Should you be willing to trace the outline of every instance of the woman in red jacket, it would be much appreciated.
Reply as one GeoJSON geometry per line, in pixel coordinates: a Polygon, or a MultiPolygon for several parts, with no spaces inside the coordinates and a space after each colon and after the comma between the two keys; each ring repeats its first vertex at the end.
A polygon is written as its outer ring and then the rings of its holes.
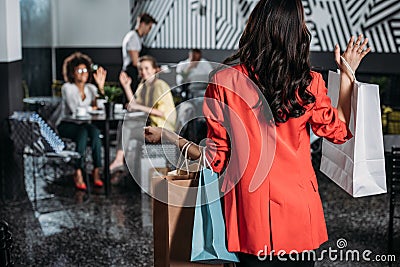
{"type": "MultiPolygon", "coordinates": [[[[360,35],[357,39],[351,38],[344,53],[340,55],[339,45],[335,46],[335,60],[341,71],[340,97],[337,107],[332,107],[322,75],[311,71],[309,57],[311,35],[305,24],[304,11],[301,0],[261,0],[252,12],[240,41],[239,51],[224,62],[234,66],[216,72],[206,91],[203,110],[208,126],[208,135],[206,155],[215,171],[223,174],[224,209],[226,224],[228,250],[239,254],[240,266],[314,266],[314,260],[294,261],[290,259],[302,252],[315,250],[328,239],[316,177],[310,159],[310,125],[314,133],[335,143],[343,143],[353,137],[348,128],[351,110],[351,97],[354,79],[344,62],[348,62],[353,71],[357,69],[361,61],[370,50],[367,46],[368,40],[360,35]],[[283,261],[281,255],[286,254],[283,261]]],[[[170,132],[163,131],[159,128],[150,127],[145,130],[147,141],[159,143],[161,134],[181,148],[188,141],[170,132]]],[[[188,154],[193,158],[200,157],[199,150],[191,146],[188,154]]]]}

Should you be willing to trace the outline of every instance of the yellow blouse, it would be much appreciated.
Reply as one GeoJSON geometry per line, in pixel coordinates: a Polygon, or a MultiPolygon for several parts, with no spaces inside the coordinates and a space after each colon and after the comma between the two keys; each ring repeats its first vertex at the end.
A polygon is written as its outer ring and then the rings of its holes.
{"type": "Polygon", "coordinates": [[[160,117],[152,115],[150,115],[150,125],[153,126],[162,127],[175,132],[176,112],[171,91],[169,85],[164,81],[157,78],[149,84],[145,83],[140,83],[137,90],[135,94],[136,102],[139,104],[156,109],[164,113],[164,117],[160,117]]]}

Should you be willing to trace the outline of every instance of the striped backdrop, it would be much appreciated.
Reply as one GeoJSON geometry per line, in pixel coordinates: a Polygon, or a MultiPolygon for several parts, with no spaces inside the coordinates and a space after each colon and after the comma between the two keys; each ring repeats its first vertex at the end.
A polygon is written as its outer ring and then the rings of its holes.
{"type": "MultiPolygon", "coordinates": [[[[254,0],[131,0],[132,27],[136,22],[136,17],[143,12],[147,12],[156,18],[159,22],[145,39],[145,45],[154,48],[168,48],[177,49],[182,48],[219,49],[236,49],[249,14],[258,1],[254,0]]],[[[344,48],[349,36],[364,33],[370,40],[370,45],[374,52],[389,53],[396,53],[400,51],[400,0],[303,0],[308,26],[312,34],[311,51],[332,51],[335,44],[339,43],[344,48]]]]}

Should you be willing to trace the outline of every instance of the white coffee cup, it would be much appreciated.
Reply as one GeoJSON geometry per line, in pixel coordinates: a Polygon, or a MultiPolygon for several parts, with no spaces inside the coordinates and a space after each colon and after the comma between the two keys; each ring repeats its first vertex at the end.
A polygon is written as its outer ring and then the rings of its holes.
{"type": "Polygon", "coordinates": [[[123,104],[116,103],[114,106],[114,112],[119,113],[123,111],[123,104]]]}
{"type": "Polygon", "coordinates": [[[76,116],[85,116],[87,115],[87,111],[86,107],[78,107],[76,110],[76,116]]]}
{"type": "Polygon", "coordinates": [[[98,99],[96,100],[96,104],[99,110],[100,109],[104,109],[104,103],[108,101],[105,99],[98,99]]]}

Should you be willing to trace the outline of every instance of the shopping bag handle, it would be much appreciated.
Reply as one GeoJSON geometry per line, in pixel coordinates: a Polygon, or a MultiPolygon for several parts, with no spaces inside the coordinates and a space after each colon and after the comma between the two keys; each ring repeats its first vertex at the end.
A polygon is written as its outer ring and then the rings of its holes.
{"type": "Polygon", "coordinates": [[[214,172],[209,161],[208,161],[206,156],[205,153],[206,147],[204,147],[206,146],[202,147],[201,152],[201,156],[203,159],[203,163],[204,167],[205,167],[207,168],[208,167],[211,171],[213,175],[214,173],[214,172]]]}
{"type": "Polygon", "coordinates": [[[355,73],[352,69],[349,64],[345,59],[343,56],[340,56],[341,59],[345,65],[348,70],[349,70],[353,77],[355,82],[357,81],[355,74],[355,73]]]}
{"type": "Polygon", "coordinates": [[[192,145],[191,142],[188,142],[184,144],[182,148],[182,152],[184,153],[184,160],[186,167],[187,175],[191,174],[190,173],[189,169],[189,165],[188,160],[189,162],[187,155],[188,157],[188,151],[190,146],[192,145]]]}

